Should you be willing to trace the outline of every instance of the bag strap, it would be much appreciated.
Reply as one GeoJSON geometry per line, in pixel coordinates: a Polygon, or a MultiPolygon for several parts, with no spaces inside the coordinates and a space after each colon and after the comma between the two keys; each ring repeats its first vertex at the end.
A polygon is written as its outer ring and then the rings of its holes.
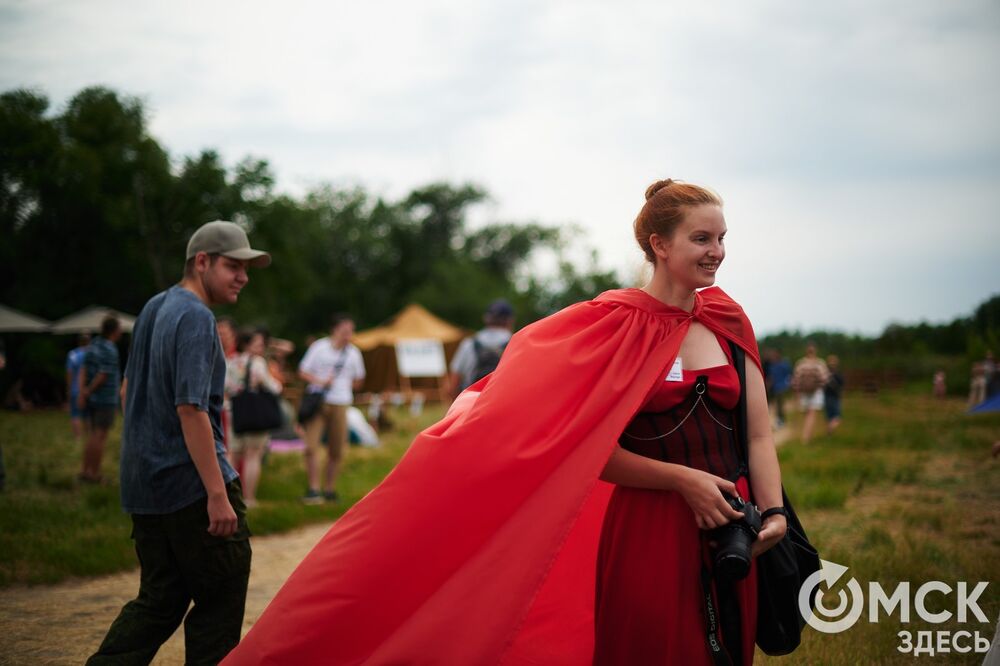
{"type": "Polygon", "coordinates": [[[250,384],[253,362],[257,357],[248,353],[247,356],[247,361],[245,365],[244,388],[244,392],[250,392],[250,384]]]}
{"type": "Polygon", "coordinates": [[[747,474],[749,475],[748,438],[747,433],[748,423],[746,389],[746,356],[744,351],[730,339],[728,341],[734,365],[739,379],[740,393],[737,408],[737,435],[736,439],[738,452],[747,474]]]}

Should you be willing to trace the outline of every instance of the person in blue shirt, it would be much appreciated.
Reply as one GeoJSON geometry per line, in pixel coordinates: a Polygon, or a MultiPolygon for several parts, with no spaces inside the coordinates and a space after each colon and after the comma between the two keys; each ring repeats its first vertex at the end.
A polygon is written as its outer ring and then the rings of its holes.
{"type": "Polygon", "coordinates": [[[268,253],[252,249],[244,230],[232,222],[217,221],[205,224],[190,237],[183,281],[149,300],[140,313],[132,331],[132,344],[122,388],[124,407],[120,476],[122,507],[131,516],[134,542],[141,570],[139,595],[123,607],[89,664],[147,664],[183,620],[187,664],[217,664],[240,640],[251,557],[246,511],[238,475],[225,459],[221,416],[226,368],[225,359],[210,306],[235,303],[248,280],[248,267],[265,267],[271,262],[268,253]]]}
{"type": "Polygon", "coordinates": [[[99,483],[104,481],[100,470],[106,441],[116,413],[119,409],[119,387],[120,377],[119,356],[116,344],[122,334],[121,323],[115,316],[109,314],[102,322],[100,333],[86,349],[80,374],[77,404],[82,411],[89,432],[83,451],[82,464],[79,480],[86,483],[99,483]]]}
{"type": "Polygon", "coordinates": [[[90,342],[90,336],[87,332],[78,337],[78,346],[68,353],[66,359],[66,376],[68,407],[74,439],[79,441],[84,433],[83,412],[79,405],[78,400],[80,385],[80,372],[82,368],[85,354],[90,342]]]}
{"type": "Polygon", "coordinates": [[[774,405],[776,413],[776,427],[782,427],[785,423],[784,401],[785,395],[791,387],[792,368],[790,362],[776,349],[765,350],[764,358],[765,382],[768,400],[774,405]]]}

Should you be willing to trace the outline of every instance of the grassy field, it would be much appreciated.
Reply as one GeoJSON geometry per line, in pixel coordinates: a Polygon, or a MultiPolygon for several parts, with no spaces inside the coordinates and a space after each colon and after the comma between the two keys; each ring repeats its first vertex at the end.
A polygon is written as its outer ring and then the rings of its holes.
{"type": "MultiPolygon", "coordinates": [[[[80,485],[75,479],[80,463],[81,447],[71,436],[67,414],[59,412],[41,411],[25,414],[0,412],[0,435],[7,472],[7,490],[0,494],[0,588],[19,583],[54,583],[69,577],[105,574],[136,567],[136,557],[129,537],[131,526],[128,516],[121,512],[117,476],[120,441],[120,419],[110,434],[102,472],[115,483],[105,486],[80,485]]],[[[376,485],[393,467],[418,431],[441,417],[444,408],[432,405],[416,420],[401,410],[392,416],[397,428],[383,437],[383,446],[378,449],[350,448],[338,486],[341,502],[308,507],[299,501],[307,485],[301,453],[269,454],[258,491],[259,505],[249,511],[248,521],[255,535],[285,531],[303,524],[333,520],[376,485]]]]}
{"type": "MultiPolygon", "coordinates": [[[[860,583],[867,601],[868,581],[878,581],[889,594],[901,581],[910,581],[911,622],[902,625],[898,613],[870,624],[867,611],[851,629],[839,634],[824,634],[807,628],[801,648],[790,657],[762,658],[760,663],[855,664],[910,663],[914,657],[897,652],[899,631],[922,631],[976,631],[991,639],[1000,609],[1000,482],[1000,461],[990,459],[990,444],[1000,438],[1000,414],[967,416],[962,401],[935,401],[920,391],[896,391],[875,397],[855,395],[846,398],[844,426],[833,436],[815,439],[807,446],[793,436],[779,451],[786,488],[810,537],[823,558],[849,567],[848,575],[860,583]],[[913,598],[919,585],[938,579],[955,589],[959,581],[990,583],[978,602],[990,621],[982,624],[971,617],[963,626],[956,619],[939,625],[921,621],[914,610],[913,598]]],[[[928,598],[928,611],[956,610],[956,593],[946,596],[934,592],[928,598]]],[[[934,656],[933,663],[980,663],[983,655],[948,653],[934,656]]],[[[790,427],[797,433],[797,418],[790,427]]]]}
{"type": "MultiPolygon", "coordinates": [[[[911,582],[911,622],[901,625],[898,614],[870,624],[866,615],[846,633],[826,635],[807,628],[802,647],[789,658],[758,657],[760,663],[855,664],[904,663],[914,658],[897,652],[899,631],[977,631],[991,638],[1000,608],[1000,584],[995,573],[1000,557],[1000,462],[989,457],[990,444],[1000,438],[1000,414],[968,417],[960,401],[935,401],[916,391],[898,391],[874,396],[849,395],[845,402],[845,423],[834,436],[818,438],[806,446],[793,436],[780,449],[785,486],[822,558],[845,565],[866,591],[868,581],[878,581],[889,592],[901,581],[911,582]],[[979,602],[990,622],[926,624],[912,612],[912,596],[921,584],[935,579],[948,583],[990,581],[979,602]]],[[[30,414],[0,414],[0,435],[8,470],[8,490],[0,495],[0,585],[55,582],[69,576],[94,575],[135,567],[135,557],[128,537],[129,521],[119,510],[117,487],[78,486],[74,480],[80,451],[70,436],[64,413],[43,412],[30,414]]],[[[297,502],[305,483],[300,454],[270,455],[260,490],[261,505],[250,513],[251,528],[258,534],[285,530],[308,522],[332,520],[387,474],[419,428],[435,419],[442,411],[432,409],[417,422],[399,414],[398,427],[379,451],[352,448],[340,487],[345,500],[336,506],[304,506],[297,502]]],[[[929,596],[929,611],[955,610],[955,593],[929,596]]],[[[118,432],[112,432],[104,473],[113,477],[117,468],[118,432]]],[[[934,663],[979,663],[981,656],[953,653],[934,657],[934,663]]],[[[797,431],[798,417],[792,417],[791,432],[797,431]]]]}

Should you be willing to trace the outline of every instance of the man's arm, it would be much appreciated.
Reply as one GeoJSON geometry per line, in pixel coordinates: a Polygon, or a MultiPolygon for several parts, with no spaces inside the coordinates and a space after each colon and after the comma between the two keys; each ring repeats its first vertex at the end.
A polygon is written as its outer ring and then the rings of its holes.
{"type": "Polygon", "coordinates": [[[84,381],[84,373],[81,369],[80,376],[80,387],[78,399],[79,408],[84,408],[90,395],[100,387],[106,380],[108,375],[103,372],[97,373],[93,379],[89,383],[84,381]]]}
{"type": "Polygon", "coordinates": [[[353,354],[355,369],[354,374],[354,378],[352,382],[352,390],[357,391],[362,388],[366,375],[366,369],[364,363],[363,357],[360,350],[354,349],[353,354]]]}
{"type": "Polygon", "coordinates": [[[449,372],[446,376],[446,390],[453,400],[460,394],[461,376],[456,372],[449,372]]]}
{"type": "Polygon", "coordinates": [[[195,405],[179,405],[176,409],[181,425],[185,443],[208,495],[207,509],[209,520],[208,532],[214,536],[227,537],[235,533],[237,528],[237,517],[227,495],[225,484],[217,458],[214,438],[210,421],[207,413],[199,410],[195,405]]]}
{"type": "Polygon", "coordinates": [[[311,385],[318,385],[328,389],[332,383],[332,378],[322,378],[317,375],[314,375],[305,371],[306,370],[299,369],[298,374],[301,379],[311,385]]]}
{"type": "Polygon", "coordinates": [[[122,380],[119,393],[120,405],[123,417],[124,417],[125,408],[126,402],[127,388],[128,380],[126,376],[122,380]]]}

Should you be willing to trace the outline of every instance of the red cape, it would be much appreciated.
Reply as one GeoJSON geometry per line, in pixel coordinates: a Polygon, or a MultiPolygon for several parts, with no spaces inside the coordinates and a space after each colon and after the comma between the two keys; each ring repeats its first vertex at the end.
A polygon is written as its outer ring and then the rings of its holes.
{"type": "Polygon", "coordinates": [[[597,479],[623,430],[672,363],[692,319],[740,345],[760,365],[752,328],[741,308],[718,287],[698,292],[692,313],[666,305],[637,289],[610,291],[524,328],[512,338],[495,373],[469,388],[470,395],[482,391],[467,409],[452,409],[446,417],[417,436],[407,454],[381,484],[338,520],[297,568],[225,664],[590,664],[593,645],[593,613],[597,542],[611,485],[597,479]]]}

